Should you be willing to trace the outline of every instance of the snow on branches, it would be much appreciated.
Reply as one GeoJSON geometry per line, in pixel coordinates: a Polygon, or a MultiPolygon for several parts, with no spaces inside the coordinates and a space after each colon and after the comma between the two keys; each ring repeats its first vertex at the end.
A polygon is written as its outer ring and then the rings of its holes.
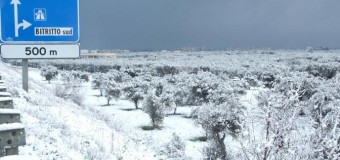
{"type": "Polygon", "coordinates": [[[56,78],[56,77],[58,74],[58,69],[56,67],[48,65],[44,66],[43,65],[40,69],[41,73],[40,72],[41,76],[45,77],[46,80],[50,83],[51,80],[56,78]]]}
{"type": "Polygon", "coordinates": [[[230,159],[226,149],[225,142],[224,142],[227,135],[230,135],[234,137],[237,137],[241,130],[241,125],[244,117],[243,116],[244,107],[239,103],[237,99],[231,96],[227,101],[223,103],[218,105],[210,103],[202,106],[198,108],[197,115],[196,123],[200,124],[206,132],[209,139],[209,144],[204,150],[206,158],[211,159],[230,159]]]}

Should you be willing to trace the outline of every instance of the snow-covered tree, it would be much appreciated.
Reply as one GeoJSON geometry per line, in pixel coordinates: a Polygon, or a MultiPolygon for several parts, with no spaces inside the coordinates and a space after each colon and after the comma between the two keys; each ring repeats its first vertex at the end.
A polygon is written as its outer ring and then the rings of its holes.
{"type": "Polygon", "coordinates": [[[340,119],[340,76],[337,75],[334,79],[328,80],[317,88],[317,92],[310,98],[308,106],[311,113],[309,113],[314,121],[313,127],[316,131],[311,135],[313,152],[313,158],[318,159],[340,159],[340,127],[339,123],[340,119]]]}
{"type": "Polygon", "coordinates": [[[262,92],[258,97],[259,105],[258,103],[260,113],[258,119],[263,125],[263,129],[260,130],[263,136],[259,139],[260,144],[256,144],[257,152],[253,154],[266,160],[280,157],[277,155],[289,155],[290,148],[289,146],[291,142],[290,141],[289,137],[294,127],[294,123],[297,118],[300,109],[299,105],[298,94],[296,90],[291,90],[287,96],[273,92],[262,92]]]}
{"type": "Polygon", "coordinates": [[[110,80],[116,81],[114,82],[118,83],[122,83],[130,79],[131,78],[127,73],[121,72],[117,70],[113,69],[114,70],[111,70],[105,74],[110,78],[110,80]]]}
{"type": "Polygon", "coordinates": [[[41,76],[45,77],[46,80],[50,83],[51,80],[55,78],[56,78],[56,77],[58,74],[58,69],[56,67],[49,65],[45,66],[43,66],[40,68],[41,74],[40,72],[41,76]]]}
{"type": "Polygon", "coordinates": [[[113,99],[117,100],[121,97],[122,93],[121,84],[114,81],[111,75],[106,74],[103,78],[103,82],[102,86],[104,90],[104,96],[106,97],[107,101],[107,105],[110,105],[110,101],[113,99]]]}
{"type": "Polygon", "coordinates": [[[134,103],[136,109],[139,109],[138,104],[138,102],[144,99],[144,97],[147,92],[149,85],[139,77],[135,77],[131,79],[131,80],[124,83],[123,84],[123,88],[124,94],[126,98],[134,103]]]}
{"type": "Polygon", "coordinates": [[[277,77],[278,81],[276,84],[273,84],[273,88],[269,90],[264,90],[257,95],[257,104],[258,108],[252,110],[250,115],[255,115],[255,117],[248,117],[248,127],[244,127],[247,132],[242,135],[247,138],[240,141],[244,146],[244,154],[248,157],[256,157],[256,159],[262,159],[266,160],[273,159],[302,159],[309,155],[308,149],[310,150],[307,143],[310,135],[309,133],[304,132],[300,126],[309,127],[309,123],[304,122],[305,117],[301,117],[300,111],[304,108],[306,102],[314,92],[314,88],[309,86],[314,84],[308,82],[312,81],[306,77],[308,76],[293,73],[293,75],[286,75],[283,77],[277,77]],[[258,131],[255,134],[254,130],[258,131]],[[254,126],[258,126],[255,129],[254,126]]]}
{"type": "Polygon", "coordinates": [[[158,96],[159,98],[159,100],[164,109],[168,111],[173,111],[174,115],[176,112],[177,107],[176,103],[175,88],[170,84],[166,84],[162,89],[162,93],[158,96]]]}
{"type": "Polygon", "coordinates": [[[123,84],[121,83],[128,81],[131,77],[125,73],[117,70],[108,70],[110,71],[104,74],[98,73],[99,74],[94,74],[93,77],[94,80],[92,82],[93,87],[97,87],[100,89],[101,93],[101,96],[104,92],[104,95],[107,99],[107,104],[108,106],[110,102],[113,98],[114,99],[118,100],[122,95],[123,84]]]}
{"type": "Polygon", "coordinates": [[[234,96],[234,88],[231,86],[230,86],[228,82],[220,82],[215,89],[209,91],[209,95],[208,98],[211,103],[213,103],[217,105],[222,104],[229,101],[227,100],[234,96]]]}
{"type": "Polygon", "coordinates": [[[175,86],[175,83],[173,83],[163,79],[164,78],[154,78],[153,81],[157,81],[157,83],[155,83],[153,87],[155,91],[155,95],[158,97],[159,101],[159,102],[162,106],[162,108],[166,111],[173,111],[174,114],[176,114],[177,108],[177,104],[182,104],[183,98],[181,93],[182,89],[180,88],[183,86],[175,86]]]}
{"type": "Polygon", "coordinates": [[[85,82],[85,80],[82,80],[79,73],[76,71],[63,71],[65,72],[61,72],[61,80],[62,80],[64,84],[68,84],[72,86],[75,86],[80,87],[83,82],[85,82]]]}
{"type": "Polygon", "coordinates": [[[171,108],[174,110],[174,114],[176,114],[176,110],[178,106],[182,106],[187,105],[188,100],[191,90],[190,92],[190,88],[188,85],[187,80],[190,75],[185,73],[180,74],[174,75],[173,75],[165,77],[167,81],[167,84],[165,88],[165,92],[170,94],[173,98],[175,103],[171,108]]]}
{"type": "Polygon", "coordinates": [[[149,93],[147,96],[145,101],[143,107],[144,112],[148,114],[151,120],[152,126],[154,127],[158,127],[163,123],[164,115],[165,115],[163,106],[159,101],[159,97],[156,96],[155,93],[149,93]]]}
{"type": "Polygon", "coordinates": [[[241,129],[241,125],[243,117],[244,108],[238,101],[238,100],[233,97],[229,97],[229,99],[224,103],[219,105],[211,104],[207,104],[202,106],[198,109],[197,118],[196,122],[201,125],[208,135],[211,142],[214,146],[208,146],[205,151],[206,155],[205,155],[207,159],[215,158],[224,159],[228,159],[228,155],[224,141],[227,135],[236,136],[240,133],[241,129]],[[211,147],[217,149],[216,152],[217,155],[211,155],[211,147]]]}
{"type": "Polygon", "coordinates": [[[103,85],[104,81],[103,77],[104,75],[105,74],[101,73],[96,72],[98,73],[93,73],[92,76],[92,87],[95,89],[99,89],[100,93],[100,96],[103,96],[103,92],[104,90],[103,85]]]}
{"type": "Polygon", "coordinates": [[[188,100],[187,104],[192,105],[201,105],[204,103],[210,102],[209,101],[209,92],[210,92],[217,88],[218,84],[222,81],[217,76],[211,73],[207,72],[198,72],[197,75],[192,75],[194,74],[189,75],[186,80],[187,85],[190,92],[189,97],[188,95],[188,100]]]}

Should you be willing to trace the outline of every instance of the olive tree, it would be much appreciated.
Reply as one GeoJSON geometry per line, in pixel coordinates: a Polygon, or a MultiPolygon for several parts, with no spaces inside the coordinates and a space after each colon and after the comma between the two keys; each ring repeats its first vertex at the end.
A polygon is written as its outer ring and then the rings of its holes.
{"type": "Polygon", "coordinates": [[[57,68],[53,66],[47,65],[48,66],[43,66],[40,68],[41,74],[40,72],[41,76],[45,77],[45,78],[48,82],[49,84],[51,80],[56,78],[56,77],[58,74],[58,70],[57,68]]]}
{"type": "Polygon", "coordinates": [[[241,125],[243,117],[243,112],[244,108],[238,101],[234,96],[230,96],[228,100],[224,103],[217,105],[212,103],[206,104],[202,106],[198,109],[196,123],[200,124],[206,132],[208,136],[209,142],[210,145],[204,149],[205,156],[209,159],[224,159],[222,160],[228,159],[229,155],[228,155],[224,141],[227,135],[236,136],[240,133],[241,129],[241,125]]]}

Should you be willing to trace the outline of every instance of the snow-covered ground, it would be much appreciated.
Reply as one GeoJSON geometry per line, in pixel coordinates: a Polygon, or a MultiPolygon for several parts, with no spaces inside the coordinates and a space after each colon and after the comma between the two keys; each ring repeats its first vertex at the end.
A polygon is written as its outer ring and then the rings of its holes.
{"type": "MultiPolygon", "coordinates": [[[[308,108],[313,99],[307,95],[298,95],[304,98],[311,98],[307,101],[294,99],[295,93],[306,93],[310,94],[328,92],[336,94],[331,88],[336,88],[340,76],[335,74],[339,71],[338,51],[314,53],[316,54],[294,52],[252,52],[243,54],[236,51],[230,54],[228,52],[206,53],[175,53],[164,56],[156,53],[136,53],[112,60],[95,60],[59,61],[54,64],[70,69],[82,69],[107,72],[112,67],[122,67],[121,72],[132,71],[141,77],[145,75],[155,78],[152,83],[172,77],[177,87],[185,86],[187,91],[196,85],[208,86],[212,84],[217,85],[224,84],[219,88],[212,88],[207,92],[229,96],[226,91],[231,88],[237,90],[237,98],[245,109],[240,117],[243,129],[240,136],[236,138],[228,135],[224,142],[230,155],[242,159],[262,159],[268,147],[276,147],[273,141],[280,132],[275,131],[268,128],[276,129],[285,128],[284,134],[289,135],[282,142],[290,141],[295,143],[287,143],[287,147],[268,156],[274,159],[286,154],[286,159],[312,159],[310,155],[316,153],[318,149],[312,150],[313,144],[301,144],[306,142],[313,143],[312,139],[316,132],[312,125],[314,121],[312,115],[302,116],[295,114],[300,110],[308,108]],[[257,96],[263,92],[269,92],[265,99],[276,105],[277,109],[258,102],[257,96]],[[162,69],[169,71],[177,71],[181,74],[165,76],[156,74],[162,74],[162,69]],[[288,106],[296,106],[290,112],[284,113],[280,108],[288,106]],[[294,85],[306,87],[302,91],[295,91],[294,85]],[[287,121],[279,119],[287,114],[293,115],[287,121]],[[326,83],[335,85],[324,90],[321,86],[326,83]],[[268,82],[277,84],[272,88],[263,86],[268,82]],[[190,76],[198,76],[191,81],[185,81],[180,78],[192,80],[190,76]],[[192,85],[187,83],[197,81],[203,82],[192,85]],[[275,121],[275,123],[269,123],[269,119],[275,121]],[[280,106],[284,102],[289,105],[280,106]],[[293,120],[298,123],[292,125],[293,120]],[[221,88],[224,92],[217,91],[221,88]],[[275,77],[275,81],[269,79],[275,77]],[[298,148],[304,147],[304,151],[298,148]],[[295,153],[295,157],[290,154],[295,153]],[[278,127],[274,125],[283,125],[278,127]],[[284,97],[288,95],[292,97],[284,97]]],[[[6,157],[10,159],[26,157],[30,159],[101,159],[105,160],[118,159],[169,159],[164,150],[173,137],[174,132],[185,143],[185,156],[176,159],[204,159],[203,148],[212,144],[196,140],[205,136],[205,132],[200,125],[196,124],[194,118],[189,118],[192,112],[193,106],[182,106],[177,109],[177,115],[167,114],[160,129],[145,131],[142,127],[151,126],[149,115],[141,110],[136,110],[133,103],[123,99],[113,100],[107,105],[107,99],[100,95],[99,90],[91,88],[91,82],[82,83],[81,90],[84,94],[84,101],[80,106],[69,100],[62,99],[55,96],[55,87],[64,83],[60,80],[53,80],[49,84],[41,75],[38,69],[29,68],[29,94],[21,89],[21,68],[8,64],[0,63],[0,73],[5,81],[6,85],[14,100],[14,109],[21,111],[22,121],[26,130],[27,145],[19,148],[20,152],[19,157],[6,157]]],[[[44,61],[41,63],[55,63],[52,61],[44,61]]],[[[34,65],[40,65],[39,61],[34,65]]],[[[142,101],[138,106],[142,107],[142,101]]],[[[109,72],[105,74],[114,74],[109,72]]]]}

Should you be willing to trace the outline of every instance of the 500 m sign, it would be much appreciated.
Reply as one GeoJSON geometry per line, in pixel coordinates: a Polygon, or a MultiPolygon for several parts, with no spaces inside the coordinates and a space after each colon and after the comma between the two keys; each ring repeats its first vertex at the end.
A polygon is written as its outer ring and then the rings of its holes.
{"type": "Polygon", "coordinates": [[[26,55],[30,56],[31,55],[42,55],[42,56],[46,55],[47,52],[48,54],[48,51],[51,56],[57,55],[58,51],[56,50],[48,50],[44,47],[39,48],[37,47],[27,47],[25,48],[26,54],[26,55]]]}
{"type": "Polygon", "coordinates": [[[61,45],[54,44],[38,45],[16,44],[18,45],[13,44],[7,45],[8,44],[3,44],[2,46],[1,44],[2,56],[4,58],[17,59],[52,59],[58,57],[78,57],[79,55],[79,51],[80,49],[78,44],[59,44],[61,45]],[[9,54],[11,53],[15,53],[17,54],[9,54]],[[10,52],[10,53],[6,53],[6,52],[10,52]]]}

